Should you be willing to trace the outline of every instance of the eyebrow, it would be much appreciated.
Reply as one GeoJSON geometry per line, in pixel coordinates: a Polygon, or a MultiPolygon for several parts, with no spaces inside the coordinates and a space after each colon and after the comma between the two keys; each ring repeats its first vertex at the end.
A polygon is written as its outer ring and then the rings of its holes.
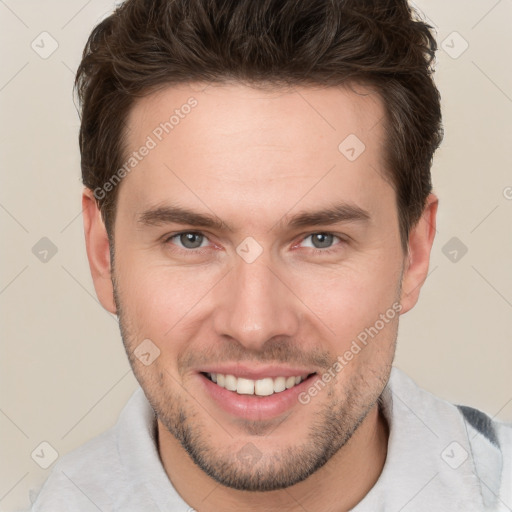
{"type": "MultiPolygon", "coordinates": [[[[340,203],[333,206],[313,211],[301,211],[291,217],[287,214],[282,217],[271,229],[277,226],[281,228],[286,225],[290,228],[294,229],[313,226],[328,225],[344,222],[365,222],[371,219],[369,212],[352,203],[340,203]]],[[[234,231],[234,229],[217,216],[193,211],[176,205],[167,205],[148,209],[139,216],[138,221],[141,225],[156,226],[174,223],[223,231],[234,231]]]]}
{"type": "Polygon", "coordinates": [[[218,217],[213,215],[200,213],[177,206],[170,206],[161,206],[149,209],[143,212],[139,217],[138,222],[144,225],[151,226],[156,226],[164,224],[174,223],[215,229],[221,231],[233,230],[218,217]]]}

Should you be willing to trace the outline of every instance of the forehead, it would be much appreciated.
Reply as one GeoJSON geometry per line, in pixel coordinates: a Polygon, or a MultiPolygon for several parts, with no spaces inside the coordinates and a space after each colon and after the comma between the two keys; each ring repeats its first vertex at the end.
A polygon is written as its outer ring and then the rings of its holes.
{"type": "Polygon", "coordinates": [[[160,142],[172,133],[174,139],[179,141],[183,149],[196,144],[198,139],[202,140],[205,148],[212,139],[217,145],[222,137],[230,137],[223,144],[242,142],[264,143],[268,147],[300,150],[301,144],[313,136],[317,143],[323,139],[325,146],[336,149],[341,138],[352,133],[357,135],[365,142],[381,134],[378,126],[384,117],[384,110],[380,96],[368,86],[353,83],[342,87],[300,87],[288,88],[268,87],[264,89],[235,84],[184,84],[165,88],[136,101],[127,118],[128,133],[126,139],[129,147],[136,147],[148,134],[152,134],[160,142]],[[188,140],[189,144],[182,146],[188,140]]]}
{"type": "Polygon", "coordinates": [[[377,93],[364,86],[317,88],[307,87],[288,89],[261,90],[237,84],[225,85],[186,84],[167,88],[139,100],[132,109],[127,119],[128,132],[125,139],[127,149],[126,160],[135,150],[139,159],[123,181],[124,197],[132,205],[145,208],[178,198],[183,202],[192,202],[204,210],[205,203],[219,211],[227,212],[231,205],[233,214],[239,213],[241,207],[255,211],[271,208],[290,209],[296,201],[304,208],[321,200],[348,199],[366,203],[366,209],[372,210],[377,196],[394,198],[389,186],[383,176],[384,108],[377,93]],[[141,159],[139,150],[145,146],[150,148],[141,159]]]}

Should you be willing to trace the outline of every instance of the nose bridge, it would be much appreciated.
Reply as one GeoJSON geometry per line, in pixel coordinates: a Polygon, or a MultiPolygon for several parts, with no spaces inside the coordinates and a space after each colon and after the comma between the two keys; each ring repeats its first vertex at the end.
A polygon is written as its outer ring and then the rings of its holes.
{"type": "Polygon", "coordinates": [[[262,255],[250,264],[241,257],[236,260],[233,269],[225,283],[222,292],[223,296],[216,313],[216,326],[217,334],[229,336],[248,348],[257,350],[268,340],[275,336],[294,336],[298,326],[298,319],[295,302],[291,293],[276,275],[277,271],[272,268],[272,264],[266,256],[262,255]]]}

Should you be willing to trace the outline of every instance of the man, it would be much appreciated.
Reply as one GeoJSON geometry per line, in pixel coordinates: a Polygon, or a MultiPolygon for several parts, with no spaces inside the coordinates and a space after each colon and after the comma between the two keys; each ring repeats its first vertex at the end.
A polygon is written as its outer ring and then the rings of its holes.
{"type": "Polygon", "coordinates": [[[118,315],[125,349],[141,388],[131,397],[114,428],[59,460],[36,500],[32,510],[212,511],[441,511],[506,510],[512,507],[512,428],[474,409],[452,405],[420,389],[393,365],[399,317],[414,307],[427,274],[439,203],[432,191],[429,166],[442,137],[439,95],[433,82],[431,64],[437,47],[428,26],[414,18],[405,0],[267,0],[129,0],[93,30],[76,76],[82,109],[81,140],[84,222],[88,257],[97,294],[105,309],[118,315]]]}

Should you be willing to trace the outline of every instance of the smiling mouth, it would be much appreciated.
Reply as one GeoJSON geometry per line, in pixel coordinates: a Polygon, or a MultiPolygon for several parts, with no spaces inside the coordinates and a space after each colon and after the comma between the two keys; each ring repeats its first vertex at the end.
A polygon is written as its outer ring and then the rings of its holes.
{"type": "Polygon", "coordinates": [[[283,392],[294,387],[315,374],[316,373],[286,377],[266,378],[255,380],[239,377],[228,374],[202,372],[203,375],[218,386],[241,395],[254,395],[264,397],[283,392]]]}

